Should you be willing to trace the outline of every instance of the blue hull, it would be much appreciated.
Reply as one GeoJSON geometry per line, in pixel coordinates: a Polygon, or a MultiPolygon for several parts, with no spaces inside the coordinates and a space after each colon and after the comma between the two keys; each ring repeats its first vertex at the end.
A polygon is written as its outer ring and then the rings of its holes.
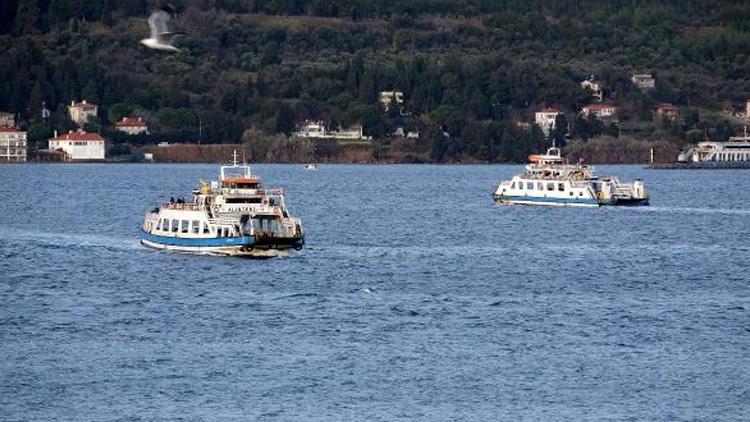
{"type": "Polygon", "coordinates": [[[181,238],[155,235],[142,231],[142,239],[155,244],[185,248],[220,248],[233,247],[252,246],[255,242],[255,238],[248,236],[228,237],[206,238],[181,238]]]}
{"type": "Polygon", "coordinates": [[[522,203],[526,203],[532,205],[546,205],[569,206],[649,206],[649,199],[638,199],[611,201],[600,201],[596,199],[587,198],[583,199],[571,198],[542,197],[522,196],[492,195],[494,199],[499,202],[522,203]]]}

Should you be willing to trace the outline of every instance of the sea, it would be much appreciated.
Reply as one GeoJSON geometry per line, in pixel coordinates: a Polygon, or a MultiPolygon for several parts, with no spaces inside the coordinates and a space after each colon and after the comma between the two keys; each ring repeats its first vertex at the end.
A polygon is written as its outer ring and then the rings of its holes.
{"type": "Polygon", "coordinates": [[[284,187],[291,214],[301,218],[307,235],[304,250],[265,260],[190,255],[146,249],[138,243],[144,214],[172,196],[189,196],[200,180],[216,180],[218,165],[118,164],[26,164],[0,167],[0,421],[750,421],[750,170],[651,170],[638,166],[599,166],[598,173],[618,175],[621,180],[643,179],[652,198],[650,207],[585,209],[496,205],[490,196],[497,184],[522,170],[521,165],[320,165],[319,171],[304,171],[301,165],[254,165],[266,186],[284,187]]]}

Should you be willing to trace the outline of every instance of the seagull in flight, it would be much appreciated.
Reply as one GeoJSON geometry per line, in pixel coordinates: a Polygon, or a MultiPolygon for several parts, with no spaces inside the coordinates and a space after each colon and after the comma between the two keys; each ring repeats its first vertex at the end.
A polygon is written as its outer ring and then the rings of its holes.
{"type": "Polygon", "coordinates": [[[174,40],[179,36],[186,34],[183,32],[170,32],[167,26],[167,23],[171,16],[164,10],[156,10],[148,17],[148,22],[150,29],[150,38],[142,39],[140,42],[147,47],[150,48],[163,51],[178,52],[181,50],[173,45],[174,40]]]}

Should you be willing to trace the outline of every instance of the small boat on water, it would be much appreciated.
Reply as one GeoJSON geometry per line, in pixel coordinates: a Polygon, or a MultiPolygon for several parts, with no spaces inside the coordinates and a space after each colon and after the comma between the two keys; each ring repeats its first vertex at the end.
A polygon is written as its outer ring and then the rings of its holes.
{"type": "Polygon", "coordinates": [[[318,169],[318,165],[313,163],[314,164],[307,164],[303,165],[303,169],[309,171],[317,171],[318,169]]]}
{"type": "Polygon", "coordinates": [[[529,155],[530,164],[526,165],[523,173],[515,176],[510,180],[500,182],[492,197],[498,202],[504,204],[595,207],[604,206],[622,206],[649,205],[649,198],[642,180],[637,180],[630,184],[621,183],[615,176],[594,176],[594,167],[580,163],[572,165],[564,162],[560,149],[553,146],[544,154],[529,155]]]}
{"type": "Polygon", "coordinates": [[[260,179],[253,175],[248,165],[238,165],[235,152],[233,164],[221,167],[219,180],[209,183],[201,182],[201,187],[194,190],[191,201],[179,200],[166,203],[147,214],[143,225],[142,244],[153,248],[188,252],[240,256],[260,257],[273,256],[275,252],[293,249],[301,249],[304,244],[304,234],[300,220],[290,216],[285,203],[283,190],[278,188],[263,189],[260,179]]]}

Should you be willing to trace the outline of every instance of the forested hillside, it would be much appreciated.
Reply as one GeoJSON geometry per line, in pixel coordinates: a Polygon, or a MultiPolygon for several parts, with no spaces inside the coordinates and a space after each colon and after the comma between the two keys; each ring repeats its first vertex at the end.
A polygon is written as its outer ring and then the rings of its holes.
{"type": "Polygon", "coordinates": [[[32,140],[45,140],[53,131],[72,128],[64,105],[81,98],[100,105],[100,125],[88,125],[116,142],[145,143],[166,139],[209,143],[238,142],[248,127],[256,134],[290,133],[298,119],[322,119],[332,126],[362,122],[366,133],[385,148],[392,144],[391,135],[397,126],[421,131],[420,139],[396,143],[404,151],[434,160],[518,161],[546,143],[538,128],[526,129],[517,122],[533,122],[533,112],[544,105],[564,109],[570,133],[560,129],[551,135],[563,142],[571,137],[586,139],[602,134],[654,139],[680,143],[706,136],[723,139],[737,129],[718,111],[738,106],[750,97],[750,2],[695,0],[674,1],[516,0],[392,0],[174,0],[178,14],[169,24],[188,33],[177,44],[183,51],[173,54],[149,50],[138,43],[148,34],[146,19],[158,3],[142,0],[3,0],[0,4],[0,109],[22,114],[32,140]],[[579,109],[593,100],[578,84],[591,75],[604,82],[606,101],[621,107],[620,128],[578,117],[579,109]],[[108,126],[127,113],[142,116],[150,123],[153,135],[131,137],[112,133],[108,126]],[[680,106],[680,120],[654,123],[650,117],[655,103],[670,102],[680,106]],[[394,107],[386,112],[378,100],[379,91],[403,90],[405,116],[394,107]],[[657,81],[655,90],[639,91],[629,82],[632,73],[652,73],[657,81]],[[53,113],[50,123],[40,120],[43,101],[53,113]]]}

